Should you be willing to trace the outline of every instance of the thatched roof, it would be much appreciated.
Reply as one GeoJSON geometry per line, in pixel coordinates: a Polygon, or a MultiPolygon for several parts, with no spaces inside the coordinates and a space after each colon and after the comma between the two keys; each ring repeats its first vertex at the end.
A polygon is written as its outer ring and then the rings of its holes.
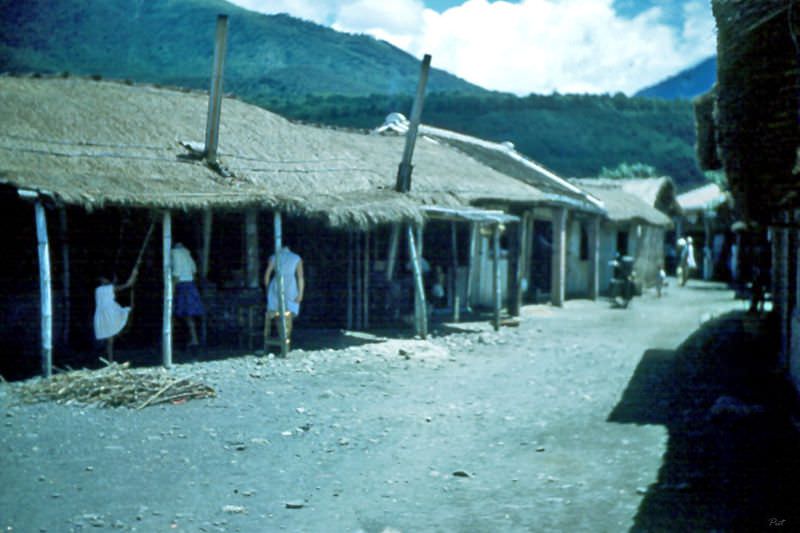
{"type": "MultiPolygon", "coordinates": [[[[565,206],[589,212],[600,213],[605,212],[601,201],[562,178],[540,164],[528,158],[515,150],[513,144],[508,142],[498,143],[452,131],[422,124],[418,130],[421,137],[454,147],[482,163],[498,171],[535,187],[543,193],[548,204],[565,206]]],[[[386,119],[383,125],[375,129],[373,133],[404,135],[410,126],[408,121],[401,113],[391,113],[386,119]]]]}
{"type": "Polygon", "coordinates": [[[672,223],[669,217],[639,195],[629,191],[624,187],[626,180],[617,180],[597,178],[595,179],[573,179],[573,181],[602,201],[607,211],[607,218],[614,222],[638,221],[655,226],[669,227],[672,223]]]}
{"type": "Polygon", "coordinates": [[[411,194],[403,195],[394,191],[397,168],[403,149],[403,140],[294,124],[277,115],[231,98],[223,99],[218,158],[229,175],[215,171],[202,160],[190,158],[184,144],[203,143],[209,98],[207,94],[70,78],[43,79],[0,77],[0,182],[17,187],[49,192],[58,201],[94,209],[109,205],[176,209],[261,207],[318,218],[332,226],[364,228],[381,223],[422,220],[421,204],[456,206],[499,200],[526,203],[543,202],[545,195],[450,148],[430,142],[419,143],[415,152],[411,194]]]}
{"type": "Polygon", "coordinates": [[[730,201],[729,195],[725,192],[717,185],[713,183],[707,184],[682,194],[678,196],[678,201],[685,214],[701,212],[715,209],[721,205],[730,201]]]}
{"type": "Polygon", "coordinates": [[[625,192],[639,198],[648,205],[671,217],[681,214],[681,207],[677,200],[677,193],[675,185],[671,178],[664,176],[660,177],[614,179],[608,178],[598,178],[572,179],[571,181],[583,187],[620,188],[625,192]]]}
{"type": "Polygon", "coordinates": [[[732,0],[712,0],[712,7],[718,30],[718,71],[716,113],[716,142],[727,179],[736,198],[737,207],[746,217],[768,223],[777,210],[800,207],[800,189],[795,165],[800,137],[797,94],[800,90],[800,63],[797,50],[800,27],[795,0],[752,1],[732,0]]]}

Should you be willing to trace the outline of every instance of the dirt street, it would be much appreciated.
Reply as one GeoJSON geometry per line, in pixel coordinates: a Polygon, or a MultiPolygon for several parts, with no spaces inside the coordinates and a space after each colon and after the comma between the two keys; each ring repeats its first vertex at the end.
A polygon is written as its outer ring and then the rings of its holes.
{"type": "Polygon", "coordinates": [[[217,398],[135,409],[51,404],[19,405],[12,385],[0,385],[0,527],[5,531],[274,532],[444,532],[690,530],[768,529],[779,521],[791,531],[798,523],[796,441],[775,376],[768,373],[768,350],[759,339],[764,324],[741,313],[745,305],[722,286],[692,281],[685,289],[671,285],[663,299],[647,293],[627,310],[611,309],[606,301],[568,301],[564,308],[525,306],[520,326],[493,332],[486,324],[464,323],[443,328],[428,341],[349,336],[351,346],[339,350],[293,351],[287,360],[252,355],[176,366],[172,372],[208,383],[217,390],[217,398]]]}

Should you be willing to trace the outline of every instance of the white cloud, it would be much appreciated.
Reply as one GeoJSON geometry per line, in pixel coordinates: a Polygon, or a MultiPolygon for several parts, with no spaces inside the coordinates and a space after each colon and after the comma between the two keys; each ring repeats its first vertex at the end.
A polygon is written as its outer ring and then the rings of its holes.
{"type": "MultiPolygon", "coordinates": [[[[471,0],[440,13],[427,9],[420,0],[282,0],[268,3],[270,12],[285,11],[317,22],[326,21],[337,30],[369,34],[392,43],[418,57],[430,52],[435,67],[444,69],[483,87],[522,94],[560,92],[621,92],[629,93],[670,76],[714,53],[714,21],[706,0],[691,0],[684,5],[684,27],[678,30],[664,23],[661,10],[654,7],[633,19],[622,18],[613,11],[613,0],[524,0],[518,4],[501,1],[471,0]]],[[[253,0],[238,0],[238,4],[265,5],[253,0]]]]}

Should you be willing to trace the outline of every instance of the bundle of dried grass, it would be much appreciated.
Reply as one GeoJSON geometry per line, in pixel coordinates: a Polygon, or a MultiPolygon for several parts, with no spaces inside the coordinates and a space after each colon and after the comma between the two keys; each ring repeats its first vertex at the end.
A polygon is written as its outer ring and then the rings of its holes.
{"type": "Polygon", "coordinates": [[[211,386],[194,383],[186,378],[178,379],[168,374],[162,369],[130,369],[128,363],[111,363],[99,370],[79,370],[67,372],[20,385],[16,392],[24,403],[33,403],[51,401],[66,403],[94,404],[105,407],[118,407],[123,406],[141,409],[147,406],[162,403],[184,401],[189,399],[213,397],[217,394],[211,386]]]}

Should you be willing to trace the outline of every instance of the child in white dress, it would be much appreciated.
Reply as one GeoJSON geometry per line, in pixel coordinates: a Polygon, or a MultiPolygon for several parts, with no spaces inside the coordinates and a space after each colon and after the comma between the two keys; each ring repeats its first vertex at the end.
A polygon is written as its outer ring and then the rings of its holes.
{"type": "Polygon", "coordinates": [[[105,277],[99,278],[100,285],[95,290],[95,302],[96,306],[93,321],[95,337],[98,340],[106,340],[106,351],[108,360],[113,361],[113,339],[126,325],[131,309],[130,307],[122,307],[115,299],[116,292],[130,288],[135,282],[139,267],[134,268],[129,278],[123,285],[115,285],[105,277]]]}

